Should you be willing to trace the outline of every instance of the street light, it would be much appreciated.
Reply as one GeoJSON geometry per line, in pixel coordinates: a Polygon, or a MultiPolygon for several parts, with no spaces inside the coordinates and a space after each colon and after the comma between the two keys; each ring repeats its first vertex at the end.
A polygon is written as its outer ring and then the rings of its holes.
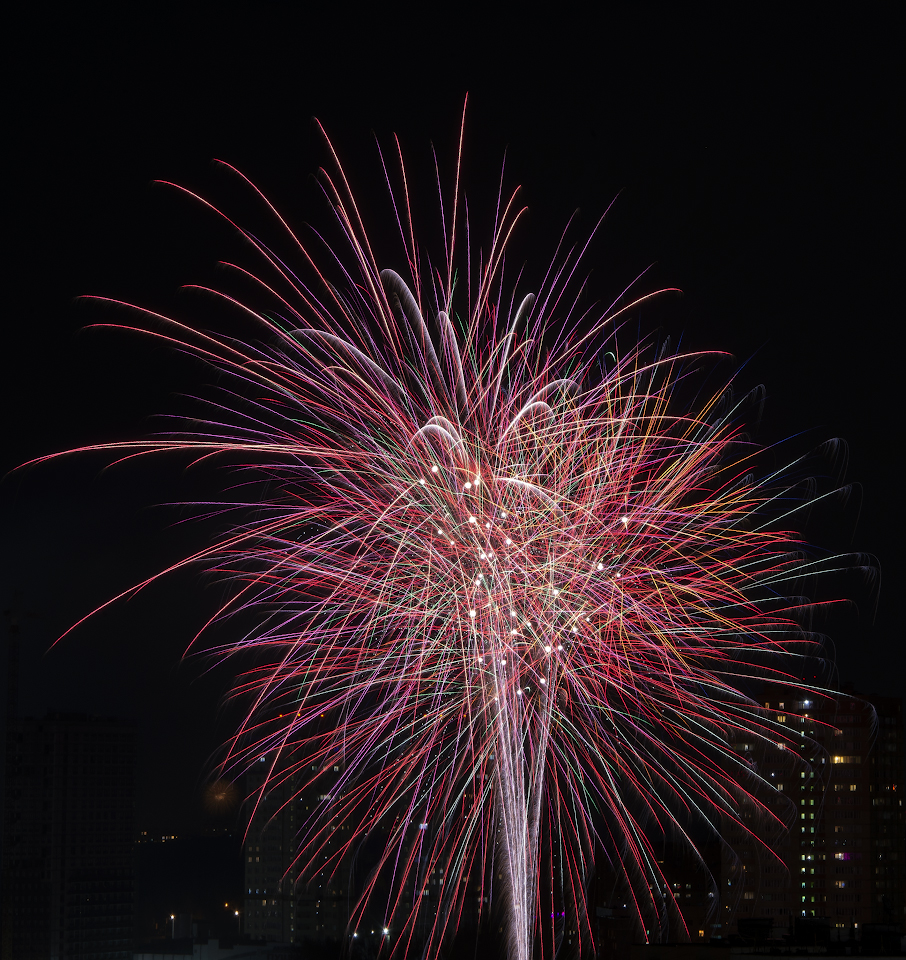
{"type": "Polygon", "coordinates": [[[241,932],[241,927],[240,912],[238,909],[234,911],[234,916],[236,917],[237,925],[237,936],[239,936],[241,932]]]}
{"type": "Polygon", "coordinates": [[[171,939],[175,939],[175,914],[170,914],[171,924],[171,939]]]}

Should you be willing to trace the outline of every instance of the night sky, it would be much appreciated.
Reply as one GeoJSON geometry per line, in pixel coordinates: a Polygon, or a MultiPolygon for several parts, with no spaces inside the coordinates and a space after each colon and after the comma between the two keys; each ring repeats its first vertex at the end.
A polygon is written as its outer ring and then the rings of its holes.
{"type": "MultiPolygon", "coordinates": [[[[734,354],[740,387],[765,384],[768,399],[757,439],[800,453],[833,436],[847,440],[852,495],[814,518],[809,534],[822,550],[861,550],[879,562],[883,582],[853,574],[833,586],[854,604],[830,618],[839,676],[866,692],[906,694],[902,626],[895,614],[903,578],[901,500],[902,292],[904,203],[902,9],[893,5],[845,22],[799,16],[691,22],[653,7],[602,22],[450,23],[434,31],[387,17],[296,13],[296,5],[255,3],[168,10],[165,5],[32,11],[9,39],[14,65],[7,85],[6,268],[3,362],[3,473],[34,457],[90,443],[146,437],[163,426],[157,415],[187,410],[183,395],[201,389],[206,370],[136,337],[82,328],[119,317],[74,298],[86,293],[120,298],[185,318],[200,315],[181,284],[216,282],[216,260],[248,256],[229,231],[153,179],[173,180],[245,211],[247,197],[210,164],[217,157],[242,169],[295,224],[328,224],[331,217],[312,176],[326,156],[313,117],[323,122],[360,193],[372,233],[392,228],[373,133],[388,147],[398,132],[411,170],[430,178],[434,143],[444,177],[452,173],[462,98],[469,92],[464,165],[470,206],[478,223],[490,207],[506,151],[507,184],[521,183],[530,212],[517,242],[530,274],[544,270],[565,221],[579,207],[579,235],[619,196],[587,260],[596,297],[612,297],[650,264],[639,290],[675,285],[684,291],[639,316],[639,328],[734,354]]],[[[138,826],[154,834],[199,831],[207,821],[199,798],[216,752],[241,715],[241,705],[222,705],[236,667],[181,655],[223,595],[223,588],[191,573],[174,576],[92,618],[47,652],[66,628],[112,596],[210,541],[216,523],[181,523],[189,511],[160,504],[203,499],[231,480],[215,471],[188,471],[174,458],[103,470],[105,458],[86,454],[15,473],[0,484],[3,540],[0,603],[19,621],[22,650],[19,714],[40,715],[50,709],[132,717],[141,725],[138,826]]]]}

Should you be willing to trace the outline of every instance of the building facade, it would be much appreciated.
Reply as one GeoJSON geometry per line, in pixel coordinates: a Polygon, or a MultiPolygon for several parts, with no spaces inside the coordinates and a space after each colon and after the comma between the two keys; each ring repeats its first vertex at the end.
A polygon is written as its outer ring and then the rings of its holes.
{"type": "Polygon", "coordinates": [[[305,833],[307,824],[317,809],[320,818],[342,799],[337,790],[342,770],[340,762],[324,764],[305,776],[298,772],[288,776],[273,772],[268,757],[263,757],[246,773],[246,795],[251,797],[250,821],[245,848],[245,931],[254,938],[287,943],[338,941],[345,937],[353,902],[350,896],[353,855],[344,848],[352,829],[348,821],[337,817],[335,829],[326,834],[316,852],[297,861],[300,839],[305,833]]]}
{"type": "Polygon", "coordinates": [[[877,738],[870,756],[869,786],[871,799],[869,864],[868,891],[871,901],[871,923],[899,925],[901,933],[906,929],[906,812],[904,806],[905,776],[903,699],[871,697],[870,701],[876,709],[878,722],[877,738]]]}
{"type": "Polygon", "coordinates": [[[294,798],[295,777],[265,787],[271,765],[265,756],[246,773],[246,793],[254,798],[244,851],[245,877],[244,930],[251,938],[291,944],[298,939],[294,885],[295,875],[294,864],[297,838],[296,805],[294,798]]]}
{"type": "Polygon", "coordinates": [[[0,955],[5,960],[61,960],[102,957],[106,960],[131,960],[134,902],[134,772],[136,749],[135,726],[122,721],[75,715],[49,714],[44,720],[12,719],[8,721],[3,829],[2,924],[0,955]]]}
{"type": "Polygon", "coordinates": [[[832,699],[813,700],[778,690],[768,691],[763,702],[767,717],[779,734],[772,745],[736,734],[735,750],[774,790],[754,794],[759,803],[743,808],[740,822],[726,824],[721,883],[721,916],[714,931],[718,936],[753,928],[754,920],[768,921],[774,938],[793,933],[806,922],[824,925],[831,939],[859,937],[868,926],[903,926],[906,897],[906,827],[903,804],[904,765],[903,703],[900,698],[863,697],[850,690],[832,699]]]}

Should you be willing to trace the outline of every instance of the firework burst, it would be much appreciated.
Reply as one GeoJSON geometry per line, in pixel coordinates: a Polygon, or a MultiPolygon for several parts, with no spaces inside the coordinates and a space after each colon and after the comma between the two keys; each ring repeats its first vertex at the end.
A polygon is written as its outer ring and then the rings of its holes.
{"type": "Polygon", "coordinates": [[[489,247],[472,249],[458,178],[444,214],[445,247],[432,264],[416,243],[401,153],[402,189],[390,189],[401,244],[400,273],[378,265],[343,170],[331,150],[335,171],[320,180],[348,246],[320,262],[261,196],[292,250],[285,258],[239,227],[264,264],[260,274],[230,269],[257,292],[245,300],[208,290],[254,329],[240,341],[141,310],[134,327],[190,352],[215,367],[226,397],[202,419],[162,439],[104,446],[125,456],[176,449],[201,459],[222,454],[244,465],[263,492],[219,542],[186,559],[232,576],[237,590],[220,615],[252,610],[258,626],[217,653],[259,652],[268,662],[242,675],[236,689],[252,702],[225,769],[267,758],[271,783],[290,779],[304,791],[329,769],[340,772],[299,835],[299,869],[335,870],[365,836],[381,837],[378,865],[362,888],[358,911],[381,900],[388,950],[403,953],[414,943],[427,878],[439,876],[418,950],[437,953],[466,910],[501,899],[507,904],[509,950],[514,960],[556,953],[565,928],[587,944],[591,934],[585,897],[598,849],[618,865],[644,929],[683,923],[652,851],[651,829],[685,837],[696,822],[717,836],[748,801],[783,826],[761,799],[757,774],[733,750],[736,731],[773,743],[782,735],[744,692],[746,677],[788,678],[783,658],[809,652],[787,586],[812,569],[797,550],[798,536],[771,520],[795,508],[778,473],[755,481],[757,452],[740,430],[743,402],[704,387],[718,355],[682,354],[648,341],[620,350],[619,323],[644,300],[625,294],[608,308],[580,311],[578,267],[586,247],[564,248],[533,292],[504,281],[505,250],[522,212],[515,195],[499,205],[489,247]]]}

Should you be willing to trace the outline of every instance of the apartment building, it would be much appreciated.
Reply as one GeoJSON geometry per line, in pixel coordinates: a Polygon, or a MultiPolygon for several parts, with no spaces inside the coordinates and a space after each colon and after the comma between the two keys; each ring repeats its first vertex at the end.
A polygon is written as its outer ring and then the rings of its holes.
{"type": "Polygon", "coordinates": [[[757,802],[743,806],[739,822],[728,821],[724,832],[728,845],[723,857],[721,876],[721,912],[712,933],[725,936],[750,925],[756,919],[769,920],[773,937],[794,933],[797,920],[824,920],[832,938],[858,937],[867,925],[902,925],[904,916],[906,839],[903,803],[904,775],[902,699],[859,696],[851,689],[835,698],[811,698],[779,689],[767,690],[763,702],[766,718],[776,732],[776,740],[768,744],[740,733],[733,738],[736,751],[773,790],[753,788],[757,802]]]}

